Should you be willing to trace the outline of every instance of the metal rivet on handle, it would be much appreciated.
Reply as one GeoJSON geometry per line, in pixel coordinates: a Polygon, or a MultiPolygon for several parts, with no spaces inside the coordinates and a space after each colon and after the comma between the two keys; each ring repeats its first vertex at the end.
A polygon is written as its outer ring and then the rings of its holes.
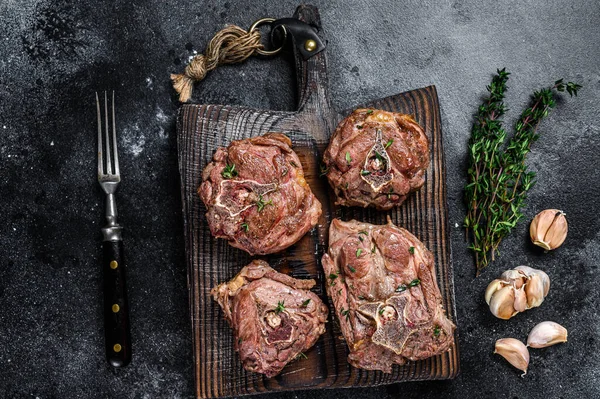
{"type": "Polygon", "coordinates": [[[122,347],[120,344],[116,344],[113,346],[113,350],[118,353],[119,352],[121,351],[122,347]]]}
{"type": "Polygon", "coordinates": [[[117,304],[113,304],[112,307],[112,311],[115,313],[119,312],[120,308],[121,307],[117,304]]]}
{"type": "Polygon", "coordinates": [[[317,44],[315,40],[310,39],[305,42],[304,47],[306,51],[311,52],[317,49],[317,44]]]}
{"type": "Polygon", "coordinates": [[[115,260],[114,260],[110,262],[110,268],[114,270],[115,269],[118,267],[118,262],[115,260]]]}

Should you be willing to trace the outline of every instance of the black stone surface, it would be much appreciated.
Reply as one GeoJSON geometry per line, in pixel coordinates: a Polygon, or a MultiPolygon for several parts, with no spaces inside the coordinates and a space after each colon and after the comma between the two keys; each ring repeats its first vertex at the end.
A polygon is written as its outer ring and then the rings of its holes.
{"type": "MultiPolygon", "coordinates": [[[[227,22],[247,26],[262,16],[289,17],[298,3],[287,0],[278,2],[138,0],[125,1],[3,0],[0,4],[0,258],[0,398],[185,398],[194,396],[193,367],[174,121],[177,107],[168,74],[181,71],[190,56],[203,50],[207,40],[227,22]],[[121,221],[124,226],[134,355],[130,367],[113,371],[104,360],[99,230],[103,222],[103,199],[96,181],[94,90],[116,89],[123,181],[118,200],[121,221]]],[[[598,179],[600,76],[600,6],[597,0],[480,2],[476,1],[368,1],[318,2],[328,41],[330,84],[334,105],[341,109],[373,99],[432,84],[437,85],[442,109],[462,370],[455,381],[410,383],[381,388],[310,391],[268,396],[287,398],[490,398],[600,398],[599,250],[598,179]],[[563,97],[544,125],[527,163],[539,176],[524,210],[525,218],[501,247],[500,259],[478,280],[463,237],[465,158],[472,117],[496,68],[504,67],[513,73],[508,94],[508,127],[514,122],[533,91],[563,77],[584,85],[578,98],[563,97]],[[523,263],[549,273],[553,288],[542,306],[507,321],[496,320],[487,309],[482,296],[488,282],[504,270],[523,263]],[[554,320],[569,328],[569,343],[531,352],[530,370],[525,378],[492,352],[495,340],[504,336],[525,339],[530,329],[542,320],[554,320]],[[528,244],[528,221],[540,210],[552,207],[566,211],[571,231],[562,249],[546,254],[528,244]]],[[[195,101],[292,110],[295,105],[295,84],[289,58],[253,59],[242,65],[221,67],[196,88],[195,101]]]]}

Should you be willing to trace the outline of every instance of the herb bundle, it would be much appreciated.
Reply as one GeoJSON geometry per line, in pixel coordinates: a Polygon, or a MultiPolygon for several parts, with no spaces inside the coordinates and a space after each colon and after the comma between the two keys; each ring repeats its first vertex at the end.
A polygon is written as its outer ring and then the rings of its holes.
{"type": "Polygon", "coordinates": [[[537,129],[540,123],[556,105],[555,92],[567,91],[571,96],[576,95],[581,86],[572,82],[564,83],[562,79],[555,82],[554,86],[534,92],[530,107],[522,113],[515,126],[515,133],[505,146],[506,133],[502,126],[501,118],[506,110],[503,100],[506,90],[509,73],[499,69],[487,89],[489,96],[479,108],[475,118],[468,147],[469,153],[468,182],[465,188],[465,196],[468,210],[464,222],[467,238],[472,240],[469,247],[474,253],[477,270],[477,276],[495,257],[500,243],[510,232],[522,217],[521,209],[525,201],[527,192],[534,185],[535,173],[527,170],[525,160],[532,143],[538,139],[537,129]]]}

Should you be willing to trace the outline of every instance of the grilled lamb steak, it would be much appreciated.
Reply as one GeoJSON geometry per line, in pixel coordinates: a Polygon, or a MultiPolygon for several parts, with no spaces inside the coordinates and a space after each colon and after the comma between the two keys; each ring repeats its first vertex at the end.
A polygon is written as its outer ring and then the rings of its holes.
{"type": "Polygon", "coordinates": [[[368,207],[372,206],[378,209],[386,210],[399,205],[406,199],[408,194],[419,189],[424,183],[424,174],[429,164],[429,141],[423,130],[410,115],[370,109],[357,109],[339,124],[331,139],[330,143],[324,154],[323,165],[327,178],[337,197],[336,205],[368,207]]]}
{"type": "Polygon", "coordinates": [[[223,310],[227,319],[234,331],[234,349],[239,352],[241,360],[245,369],[272,377],[278,374],[286,364],[314,345],[320,335],[324,333],[328,310],[318,296],[309,290],[315,285],[315,280],[301,280],[276,272],[263,260],[254,260],[240,271],[231,281],[219,285],[210,292],[223,310]]]}
{"type": "Polygon", "coordinates": [[[312,192],[304,177],[302,166],[297,155],[291,148],[291,140],[282,133],[268,133],[263,136],[234,141],[226,148],[218,148],[211,161],[203,171],[201,187],[197,190],[208,210],[206,214],[210,230],[213,236],[227,239],[232,246],[242,249],[253,255],[271,254],[282,250],[294,244],[317,223],[321,212],[321,205],[312,192]]]}
{"type": "Polygon", "coordinates": [[[329,249],[322,259],[323,268],[328,279],[327,290],[333,301],[343,334],[350,350],[348,360],[354,367],[391,373],[393,364],[403,364],[408,360],[420,360],[439,354],[449,349],[453,342],[454,325],[447,317],[442,307],[442,299],[436,280],[433,255],[416,237],[406,230],[389,223],[381,226],[355,221],[345,222],[335,219],[330,225],[329,249]]]}

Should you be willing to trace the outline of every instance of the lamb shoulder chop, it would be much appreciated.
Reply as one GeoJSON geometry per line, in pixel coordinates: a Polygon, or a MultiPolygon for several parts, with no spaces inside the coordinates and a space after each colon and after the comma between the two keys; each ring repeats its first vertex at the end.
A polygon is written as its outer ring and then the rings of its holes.
{"type": "Polygon", "coordinates": [[[227,148],[218,148],[213,157],[213,161],[206,166],[202,175],[202,182],[198,192],[207,208],[206,215],[211,234],[216,237],[227,239],[232,246],[242,249],[253,255],[262,255],[278,252],[292,245],[302,238],[318,221],[321,211],[321,205],[312,192],[304,177],[302,165],[297,155],[291,148],[291,140],[282,133],[268,133],[262,136],[233,141],[227,148]]]}
{"type": "Polygon", "coordinates": [[[327,178],[337,197],[336,204],[347,206],[373,207],[384,210],[400,205],[410,193],[419,189],[425,182],[424,174],[429,164],[429,141],[423,129],[410,115],[370,109],[357,109],[338,125],[324,154],[323,165],[327,178]]]}
{"type": "Polygon", "coordinates": [[[224,311],[225,317],[233,329],[235,350],[239,352],[240,357],[245,369],[272,377],[278,374],[286,364],[314,345],[320,335],[324,333],[328,310],[319,297],[309,290],[317,283],[313,279],[302,280],[275,271],[263,260],[255,260],[246,266],[229,282],[223,283],[212,289],[211,294],[224,311]]]}
{"type": "Polygon", "coordinates": [[[442,353],[450,348],[454,341],[454,325],[447,317],[442,306],[442,299],[436,280],[433,255],[416,237],[406,230],[395,226],[389,221],[387,225],[374,225],[353,220],[347,223],[335,218],[330,225],[329,249],[322,259],[323,268],[328,279],[327,292],[332,299],[342,332],[350,350],[348,361],[355,367],[371,370],[380,370],[391,374],[393,364],[403,364],[408,360],[420,360],[442,353]]]}

